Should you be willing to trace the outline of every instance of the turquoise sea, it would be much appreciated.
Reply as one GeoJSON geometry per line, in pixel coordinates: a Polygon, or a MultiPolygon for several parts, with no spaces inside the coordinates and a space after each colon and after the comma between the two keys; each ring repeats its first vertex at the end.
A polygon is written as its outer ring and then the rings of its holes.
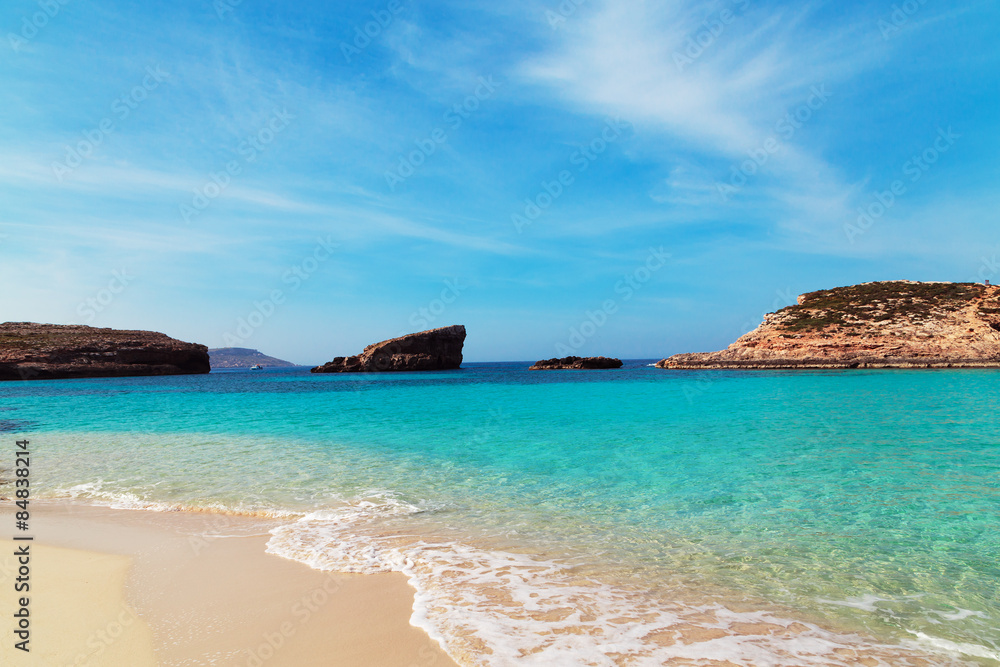
{"type": "Polygon", "coordinates": [[[0,438],[30,437],[35,495],[148,510],[196,507],[280,516],[267,550],[324,569],[405,572],[417,590],[413,622],[427,629],[460,663],[470,665],[637,665],[729,663],[739,665],[1000,665],[1000,372],[991,370],[936,371],[663,371],[636,360],[619,371],[528,372],[526,363],[468,364],[460,371],[421,374],[310,375],[306,369],[214,373],[204,376],[0,383],[0,438]]]}

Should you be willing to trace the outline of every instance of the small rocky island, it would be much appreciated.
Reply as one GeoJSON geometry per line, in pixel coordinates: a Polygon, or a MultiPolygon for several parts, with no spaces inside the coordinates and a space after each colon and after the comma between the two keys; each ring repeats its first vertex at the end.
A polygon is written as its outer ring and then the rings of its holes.
{"type": "Polygon", "coordinates": [[[61,325],[7,322],[0,325],[0,380],[54,379],[199,374],[211,371],[207,346],[179,341],[157,332],[100,328],[78,325],[61,325]]]}
{"type": "Polygon", "coordinates": [[[807,293],[798,297],[797,304],[767,315],[759,327],[741,337],[724,350],[717,352],[678,354],[658,362],[656,367],[670,369],[728,368],[733,369],[855,368],[955,368],[1000,367],[1000,287],[970,283],[888,281],[867,283],[807,293]]]}
{"type": "Polygon", "coordinates": [[[406,335],[367,346],[360,355],[336,358],[321,366],[310,369],[314,373],[377,372],[428,371],[459,369],[463,359],[463,348],[466,335],[465,326],[455,325],[406,335]]]}
{"type": "Polygon", "coordinates": [[[233,347],[210,349],[208,351],[213,369],[248,369],[256,365],[267,368],[294,367],[293,363],[265,355],[254,349],[233,347]]]}
{"type": "Polygon", "coordinates": [[[620,359],[602,357],[604,356],[583,358],[576,356],[570,356],[562,358],[554,358],[535,362],[528,370],[582,370],[615,369],[622,367],[623,363],[620,359]]]}

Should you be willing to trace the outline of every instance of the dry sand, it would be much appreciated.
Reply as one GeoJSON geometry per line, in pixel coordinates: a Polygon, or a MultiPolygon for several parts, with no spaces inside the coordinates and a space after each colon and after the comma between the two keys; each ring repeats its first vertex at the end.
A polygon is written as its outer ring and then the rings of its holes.
{"type": "MultiPolygon", "coordinates": [[[[423,631],[409,624],[414,592],[401,574],[359,575],[320,572],[264,552],[273,520],[184,512],[150,512],[118,510],[61,503],[33,503],[31,522],[31,653],[14,650],[15,578],[17,570],[14,542],[3,541],[0,562],[0,619],[0,665],[143,667],[147,665],[193,666],[302,667],[333,665],[340,667],[444,667],[456,665],[423,631]]],[[[14,518],[7,506],[0,513],[0,535],[13,535],[14,518]]]]}

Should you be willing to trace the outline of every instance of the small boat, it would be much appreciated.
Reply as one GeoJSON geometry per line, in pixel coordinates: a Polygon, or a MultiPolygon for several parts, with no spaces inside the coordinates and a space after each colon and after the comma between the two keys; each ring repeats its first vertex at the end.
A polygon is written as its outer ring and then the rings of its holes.
{"type": "Polygon", "coordinates": [[[260,370],[264,367],[258,364],[255,364],[250,367],[250,370],[260,370]]]}

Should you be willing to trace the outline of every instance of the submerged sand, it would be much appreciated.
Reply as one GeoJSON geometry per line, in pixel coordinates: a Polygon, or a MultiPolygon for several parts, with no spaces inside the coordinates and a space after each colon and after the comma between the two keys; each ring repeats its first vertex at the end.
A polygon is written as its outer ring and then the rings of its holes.
{"type": "MultiPolygon", "coordinates": [[[[424,631],[410,624],[415,594],[402,573],[350,574],[321,571],[265,552],[271,530],[289,520],[203,512],[160,512],[121,510],[51,501],[32,504],[31,654],[14,651],[13,623],[0,623],[0,665],[84,666],[209,665],[248,666],[448,667],[457,665],[424,631]]],[[[790,622],[764,612],[663,600],[655,602],[638,598],[605,626],[594,626],[593,600],[571,580],[567,598],[559,583],[542,584],[530,597],[552,595],[566,604],[525,607],[505,590],[499,579],[481,583],[475,594],[491,611],[537,628],[536,645],[541,653],[556,639],[566,639],[581,650],[594,640],[609,649],[618,649],[620,639],[604,633],[610,628],[640,634],[645,653],[609,650],[600,663],[563,653],[543,657],[530,650],[497,655],[495,634],[491,645],[459,626],[449,649],[467,664],[610,664],[735,665],[724,656],[738,650],[759,664],[920,665],[970,664],[901,646],[886,646],[855,635],[842,636],[806,622],[790,622]]],[[[14,542],[0,544],[0,618],[13,619],[14,542]]],[[[0,525],[14,526],[10,508],[0,509],[0,525]]],[[[445,569],[436,576],[445,582],[454,574],[445,569]]]]}

